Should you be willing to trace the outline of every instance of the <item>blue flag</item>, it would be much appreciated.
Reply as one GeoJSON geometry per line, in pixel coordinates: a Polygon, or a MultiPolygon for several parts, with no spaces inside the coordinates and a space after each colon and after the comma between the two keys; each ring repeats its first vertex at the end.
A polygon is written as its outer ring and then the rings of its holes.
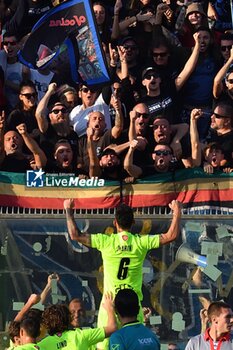
{"type": "Polygon", "coordinates": [[[28,67],[34,69],[48,69],[58,74],[62,74],[66,77],[65,73],[69,71],[75,83],[85,82],[88,85],[94,85],[107,83],[110,80],[106,62],[101,43],[99,39],[98,30],[95,23],[95,19],[91,3],[87,0],[71,0],[56,7],[48,12],[37,22],[19,54],[19,60],[28,67]]]}

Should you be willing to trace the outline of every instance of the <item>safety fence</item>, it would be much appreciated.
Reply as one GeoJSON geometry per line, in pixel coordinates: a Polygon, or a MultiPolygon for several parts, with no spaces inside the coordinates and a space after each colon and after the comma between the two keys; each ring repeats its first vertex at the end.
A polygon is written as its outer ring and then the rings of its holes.
{"type": "Polygon", "coordinates": [[[186,169],[170,173],[156,175],[152,177],[137,181],[131,184],[126,184],[123,182],[109,182],[95,178],[87,180],[84,179],[80,180],[75,177],[62,174],[45,174],[41,172],[28,171],[27,174],[20,174],[0,172],[0,193],[1,213],[8,215],[12,214],[35,215],[63,215],[63,202],[65,198],[73,198],[75,202],[75,209],[78,214],[87,215],[113,215],[116,207],[120,202],[124,202],[133,207],[138,215],[169,215],[170,211],[168,205],[174,198],[183,203],[183,213],[190,215],[212,215],[216,214],[223,215],[229,215],[233,214],[233,173],[229,174],[220,173],[210,174],[205,174],[201,168],[186,169]]]}

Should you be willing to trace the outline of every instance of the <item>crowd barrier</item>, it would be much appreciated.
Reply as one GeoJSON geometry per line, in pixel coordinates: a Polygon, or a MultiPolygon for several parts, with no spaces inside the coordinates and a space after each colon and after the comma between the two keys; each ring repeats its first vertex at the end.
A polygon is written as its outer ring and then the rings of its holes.
{"type": "Polygon", "coordinates": [[[186,169],[164,174],[159,174],[128,184],[118,181],[110,182],[96,179],[84,180],[65,175],[35,173],[31,171],[27,174],[23,174],[0,172],[0,195],[1,207],[8,208],[8,214],[14,208],[24,208],[29,209],[27,213],[62,213],[64,198],[74,198],[76,210],[81,210],[83,214],[104,213],[114,212],[114,208],[122,201],[135,208],[143,208],[143,212],[151,214],[162,213],[162,209],[166,215],[168,205],[174,198],[183,203],[184,212],[192,213],[199,210],[201,214],[210,213],[211,209],[221,214],[231,214],[233,211],[232,205],[233,193],[233,173],[227,174],[223,173],[209,174],[204,173],[201,168],[186,169]]]}

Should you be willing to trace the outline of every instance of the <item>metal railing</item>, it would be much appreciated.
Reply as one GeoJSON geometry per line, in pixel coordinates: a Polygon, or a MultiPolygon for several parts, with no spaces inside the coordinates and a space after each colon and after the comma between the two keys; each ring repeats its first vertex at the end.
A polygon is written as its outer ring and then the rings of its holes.
{"type": "MultiPolygon", "coordinates": [[[[7,218],[16,217],[23,218],[27,217],[28,218],[51,218],[58,217],[60,218],[65,217],[65,213],[63,209],[47,209],[33,208],[11,207],[0,207],[0,215],[7,218]]],[[[190,208],[183,208],[182,213],[184,217],[192,216],[190,217],[197,216],[212,217],[216,218],[216,216],[226,217],[233,216],[233,208],[226,207],[200,206],[190,208]]],[[[171,215],[171,211],[169,207],[159,207],[147,207],[135,208],[135,216],[138,217],[156,217],[160,216],[163,217],[171,215]]],[[[109,217],[113,217],[115,213],[115,208],[105,208],[101,209],[75,209],[74,213],[79,216],[88,218],[89,217],[98,217],[102,216],[109,217]]]]}

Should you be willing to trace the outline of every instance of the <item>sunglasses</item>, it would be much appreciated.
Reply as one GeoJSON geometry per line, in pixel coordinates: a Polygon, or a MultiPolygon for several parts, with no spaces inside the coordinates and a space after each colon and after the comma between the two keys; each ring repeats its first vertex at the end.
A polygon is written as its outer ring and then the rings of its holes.
{"type": "Polygon", "coordinates": [[[154,57],[160,57],[158,56],[162,57],[166,57],[168,54],[168,52],[163,52],[157,53],[153,52],[152,55],[154,57]]]}
{"type": "Polygon", "coordinates": [[[213,112],[213,115],[217,118],[229,118],[226,116],[224,116],[217,113],[213,112]]]}
{"type": "Polygon", "coordinates": [[[60,109],[55,109],[50,112],[53,113],[57,115],[57,114],[62,113],[62,114],[67,113],[67,109],[64,108],[60,109]]]}
{"type": "Polygon", "coordinates": [[[15,41],[10,42],[12,41],[3,41],[3,45],[6,46],[8,46],[10,44],[12,46],[18,45],[17,44],[17,42],[15,41]]]}
{"type": "Polygon", "coordinates": [[[37,93],[21,93],[21,95],[26,97],[27,99],[31,99],[32,97],[35,98],[37,97],[37,93]]]}
{"type": "Polygon", "coordinates": [[[158,125],[151,125],[151,128],[152,126],[154,130],[156,130],[160,128],[163,129],[165,129],[169,126],[162,124],[158,125]]]}
{"type": "Polygon", "coordinates": [[[156,73],[149,73],[151,74],[147,74],[144,78],[144,79],[149,80],[151,80],[151,78],[156,78],[154,79],[159,78],[159,75],[156,73]]]}
{"type": "Polygon", "coordinates": [[[228,50],[230,51],[232,47],[232,45],[228,45],[230,46],[221,46],[221,49],[224,53],[227,49],[228,50]]]}
{"type": "Polygon", "coordinates": [[[167,150],[159,150],[152,152],[157,156],[165,155],[164,156],[172,155],[172,152],[167,150]]]}
{"type": "Polygon", "coordinates": [[[91,93],[95,93],[96,91],[92,89],[84,87],[79,90],[85,93],[87,93],[89,90],[91,93]]]}
{"type": "Polygon", "coordinates": [[[125,45],[123,46],[125,50],[130,50],[128,49],[135,50],[137,49],[137,46],[135,45],[125,45]]]}
{"type": "Polygon", "coordinates": [[[148,117],[151,116],[147,113],[144,113],[136,112],[137,116],[137,118],[142,117],[144,119],[150,118],[148,117]]]}
{"type": "Polygon", "coordinates": [[[233,79],[228,79],[227,82],[230,82],[228,83],[233,84],[233,79]]]}

